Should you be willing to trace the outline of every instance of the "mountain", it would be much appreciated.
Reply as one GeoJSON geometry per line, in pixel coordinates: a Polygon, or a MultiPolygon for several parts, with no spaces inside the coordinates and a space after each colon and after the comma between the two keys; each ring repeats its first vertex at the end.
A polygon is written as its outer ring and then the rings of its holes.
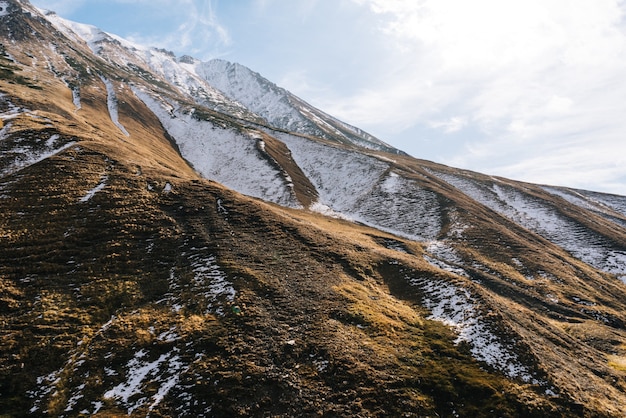
{"type": "Polygon", "coordinates": [[[35,8],[24,0],[0,0],[0,416],[363,416],[621,417],[626,399],[626,197],[555,186],[524,183],[418,160],[328,115],[241,65],[220,61],[204,62],[132,43],[88,25],[74,23],[35,8]]]}
{"type": "Polygon", "coordinates": [[[308,104],[299,98],[245,67],[236,63],[230,63],[223,60],[215,59],[208,62],[203,62],[183,57],[183,61],[191,64],[189,70],[200,76],[210,84],[267,120],[273,128],[299,133],[349,144],[355,144],[366,148],[396,153],[401,152],[360,129],[340,121],[308,104]]]}

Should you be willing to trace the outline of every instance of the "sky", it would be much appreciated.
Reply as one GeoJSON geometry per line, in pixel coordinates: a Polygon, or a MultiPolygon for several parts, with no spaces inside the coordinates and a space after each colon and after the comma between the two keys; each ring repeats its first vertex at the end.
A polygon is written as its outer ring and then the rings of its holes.
{"type": "Polygon", "coordinates": [[[51,10],[70,20],[92,24],[108,32],[145,45],[165,48],[179,55],[187,54],[203,60],[219,58],[243,64],[313,105],[342,120],[363,129],[415,157],[484,173],[535,183],[557,185],[626,195],[626,0],[192,0],[30,0],[34,5],[51,10]]]}

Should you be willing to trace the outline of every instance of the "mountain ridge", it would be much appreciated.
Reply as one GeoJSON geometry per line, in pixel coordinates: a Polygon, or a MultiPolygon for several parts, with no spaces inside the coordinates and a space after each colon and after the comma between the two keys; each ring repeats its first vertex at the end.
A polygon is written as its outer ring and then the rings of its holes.
{"type": "Polygon", "coordinates": [[[626,197],[516,181],[448,167],[386,149],[375,149],[336,135],[289,131],[289,126],[276,126],[240,101],[190,71],[179,73],[176,66],[192,64],[165,51],[133,46],[113,37],[91,45],[58,29],[60,18],[39,12],[27,2],[11,0],[1,21],[0,142],[0,256],[1,408],[9,416],[39,415],[224,416],[488,416],[620,416],[626,400],[626,197]]]}
{"type": "MultiPolygon", "coordinates": [[[[253,122],[259,118],[275,128],[346,142],[350,142],[371,148],[395,152],[401,152],[357,128],[340,121],[316,109],[297,97],[244,66],[218,59],[203,62],[188,56],[178,58],[171,52],[157,48],[145,48],[89,25],[78,24],[61,18],[52,12],[47,12],[48,18],[64,33],[78,35],[96,55],[100,55],[107,45],[114,44],[141,54],[151,69],[197,99],[204,96],[201,103],[213,108],[253,122]],[[239,77],[231,77],[226,83],[217,76],[240,72],[239,77]],[[233,101],[220,107],[219,103],[233,101]],[[281,115],[278,120],[275,115],[281,115]],[[208,86],[201,81],[208,82],[208,86]]],[[[109,52],[103,57],[127,65],[125,53],[118,54],[109,52]]]]}

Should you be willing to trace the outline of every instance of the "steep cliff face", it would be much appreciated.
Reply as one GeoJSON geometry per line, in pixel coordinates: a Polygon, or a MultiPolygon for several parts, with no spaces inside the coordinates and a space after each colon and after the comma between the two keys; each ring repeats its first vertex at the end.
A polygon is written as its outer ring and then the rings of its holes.
{"type": "Polygon", "coordinates": [[[135,45],[96,29],[38,11],[25,1],[0,0],[0,410],[8,416],[147,416],[575,416],[620,417],[626,400],[626,197],[520,182],[457,169],[409,157],[315,109],[243,67],[223,62],[206,63],[135,45]],[[302,124],[280,124],[282,117],[302,124]]]}

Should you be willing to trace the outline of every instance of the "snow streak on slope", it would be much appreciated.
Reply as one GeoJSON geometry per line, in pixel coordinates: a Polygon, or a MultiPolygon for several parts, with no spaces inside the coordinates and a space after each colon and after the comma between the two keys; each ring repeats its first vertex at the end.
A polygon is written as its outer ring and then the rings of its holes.
{"type": "Polygon", "coordinates": [[[415,181],[407,179],[392,171],[388,163],[377,158],[360,153],[324,144],[294,135],[268,131],[286,144],[290,150],[295,161],[315,186],[319,194],[319,204],[311,207],[312,210],[326,206],[348,218],[406,237],[417,240],[435,239],[441,230],[440,207],[435,193],[420,187],[415,181]]]}
{"type": "Polygon", "coordinates": [[[478,360],[486,363],[493,368],[502,372],[512,378],[516,378],[536,384],[541,382],[536,381],[527,367],[522,364],[517,355],[515,346],[497,335],[492,325],[481,316],[480,304],[470,293],[468,289],[458,286],[446,281],[420,277],[413,277],[407,276],[406,278],[410,284],[421,289],[424,295],[423,304],[431,313],[430,319],[440,321],[456,329],[458,336],[455,343],[466,342],[471,346],[471,353],[478,360]]]}
{"type": "Polygon", "coordinates": [[[426,248],[426,253],[424,258],[430,265],[460,276],[470,277],[465,270],[461,267],[463,262],[461,258],[457,253],[453,247],[452,247],[444,241],[431,241],[426,248]]]}
{"type": "Polygon", "coordinates": [[[79,203],[85,203],[89,201],[94,195],[105,188],[108,180],[108,176],[104,175],[101,179],[100,183],[96,186],[87,192],[79,201],[79,203]]]}
{"type": "Polygon", "coordinates": [[[587,197],[580,193],[570,190],[558,188],[556,187],[544,186],[543,189],[548,192],[554,195],[561,197],[569,202],[578,206],[585,209],[606,214],[611,209],[609,208],[601,202],[587,197]]]}
{"type": "Polygon", "coordinates": [[[230,127],[220,127],[208,121],[198,119],[191,113],[184,113],[163,102],[159,102],[143,92],[136,90],[137,96],[154,112],[170,135],[174,138],[179,146],[182,156],[190,162],[205,178],[214,180],[241,193],[291,207],[301,207],[292,191],[290,180],[273,165],[264,153],[256,132],[245,133],[230,127]]]}
{"type": "Polygon", "coordinates": [[[513,221],[553,242],[570,253],[577,258],[600,270],[620,276],[622,280],[626,279],[626,252],[612,249],[613,244],[606,239],[565,216],[553,206],[540,199],[534,197],[496,179],[490,187],[483,183],[467,177],[433,171],[433,174],[438,176],[475,200],[513,221]]]}
{"type": "Polygon", "coordinates": [[[585,196],[611,208],[613,210],[626,217],[626,196],[612,195],[600,193],[589,191],[580,191],[585,196]]]}
{"type": "Polygon", "coordinates": [[[123,125],[119,122],[118,107],[117,97],[115,92],[115,88],[112,82],[105,78],[101,76],[101,81],[105,84],[107,93],[107,105],[109,112],[110,117],[112,121],[120,130],[124,135],[128,137],[130,135],[123,125]]]}
{"type": "Polygon", "coordinates": [[[75,106],[75,111],[79,111],[82,107],[80,95],[80,88],[76,87],[73,87],[72,89],[71,87],[72,93],[73,102],[75,106]]]}

